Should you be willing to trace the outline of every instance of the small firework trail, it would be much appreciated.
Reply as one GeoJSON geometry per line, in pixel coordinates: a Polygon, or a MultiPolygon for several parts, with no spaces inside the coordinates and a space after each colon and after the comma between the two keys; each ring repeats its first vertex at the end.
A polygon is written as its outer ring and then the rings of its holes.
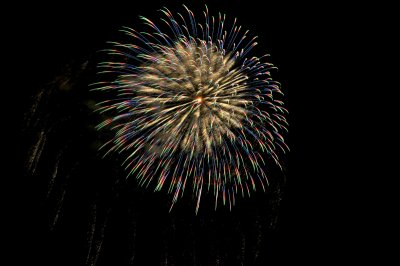
{"type": "Polygon", "coordinates": [[[149,19],[141,17],[145,25],[150,28],[148,32],[139,32],[127,27],[121,30],[132,40],[128,43],[111,42],[111,49],[106,50],[112,60],[98,64],[105,81],[96,83],[95,90],[107,92],[108,100],[98,103],[98,112],[108,114],[109,118],[98,125],[97,130],[106,128],[114,132],[113,137],[101,147],[109,153],[117,152],[125,156],[123,165],[130,174],[136,177],[140,185],[147,187],[152,184],[157,192],[165,186],[173,196],[171,208],[189,186],[196,202],[196,214],[199,207],[203,190],[214,193],[216,209],[219,202],[230,207],[235,204],[237,195],[248,196],[259,187],[265,191],[268,181],[265,170],[268,166],[265,158],[270,157],[280,166],[278,153],[288,150],[281,132],[287,131],[286,112],[283,102],[275,98],[282,95],[280,84],[271,78],[270,71],[276,67],[264,61],[267,55],[256,57],[248,54],[256,44],[256,37],[249,39],[234,19],[231,27],[225,30],[225,15],[210,16],[206,6],[202,23],[197,23],[193,12],[184,6],[188,15],[173,14],[165,7],[161,11],[165,16],[160,23],[167,26],[168,32],[164,32],[149,19]]]}

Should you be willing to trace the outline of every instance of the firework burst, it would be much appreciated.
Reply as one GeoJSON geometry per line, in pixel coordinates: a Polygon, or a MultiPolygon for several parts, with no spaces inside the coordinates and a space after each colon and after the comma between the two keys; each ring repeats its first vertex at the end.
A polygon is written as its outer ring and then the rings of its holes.
{"type": "Polygon", "coordinates": [[[268,183],[265,158],[270,157],[280,166],[278,153],[288,150],[281,132],[287,131],[286,110],[276,97],[281,95],[280,84],[271,78],[270,71],[275,66],[264,61],[267,55],[260,57],[250,57],[249,53],[256,44],[256,37],[249,39],[235,20],[229,28],[225,29],[225,15],[210,16],[206,6],[202,23],[198,23],[190,10],[184,6],[187,14],[174,16],[166,7],[160,11],[166,16],[160,20],[162,24],[167,25],[168,31],[164,32],[149,19],[141,17],[145,25],[151,29],[147,32],[138,32],[131,28],[123,28],[123,32],[132,40],[128,43],[112,42],[111,48],[106,50],[112,60],[98,64],[101,73],[106,81],[95,84],[95,90],[106,91],[109,99],[98,104],[98,111],[110,115],[96,128],[101,129],[107,128],[113,132],[113,137],[103,145],[107,153],[117,152],[125,155],[124,164],[130,175],[134,175],[142,186],[153,185],[156,191],[166,187],[173,196],[171,207],[189,186],[196,201],[197,213],[203,191],[213,192],[216,208],[219,202],[232,208],[238,195],[245,196],[260,187],[264,190],[268,183]]]}

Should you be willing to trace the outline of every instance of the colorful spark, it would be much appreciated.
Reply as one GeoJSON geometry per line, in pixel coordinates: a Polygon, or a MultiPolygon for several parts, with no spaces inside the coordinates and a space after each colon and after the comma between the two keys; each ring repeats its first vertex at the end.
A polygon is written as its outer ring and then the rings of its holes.
{"type": "Polygon", "coordinates": [[[99,64],[99,73],[104,75],[105,81],[95,83],[95,90],[107,92],[108,100],[98,103],[98,112],[108,114],[108,118],[98,125],[97,129],[108,129],[114,132],[113,137],[101,147],[109,153],[117,152],[125,156],[123,164],[130,176],[135,176],[141,186],[154,186],[155,192],[165,188],[173,195],[171,208],[187,189],[191,190],[196,202],[196,214],[204,190],[214,194],[216,209],[219,202],[232,208],[238,195],[248,196],[260,186],[264,191],[268,184],[266,156],[271,158],[281,167],[279,154],[288,150],[283,135],[287,132],[286,109],[278,98],[283,95],[280,89],[280,83],[272,79],[270,71],[276,67],[265,61],[266,55],[260,57],[250,56],[250,51],[257,45],[255,37],[249,39],[235,20],[230,28],[225,29],[226,15],[210,16],[206,6],[204,13],[204,23],[198,23],[192,12],[185,6],[187,15],[174,14],[164,7],[161,11],[167,18],[161,18],[162,26],[158,26],[147,18],[141,17],[144,24],[151,29],[145,33],[126,27],[122,31],[132,40],[128,43],[111,42],[111,48],[106,50],[111,60],[99,64]],[[163,26],[167,28],[166,33],[159,29],[163,26]]]}

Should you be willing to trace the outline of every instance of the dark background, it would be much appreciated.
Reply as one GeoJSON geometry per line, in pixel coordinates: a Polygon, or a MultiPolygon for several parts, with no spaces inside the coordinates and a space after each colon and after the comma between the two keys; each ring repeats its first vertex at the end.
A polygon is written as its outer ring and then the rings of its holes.
{"type": "MultiPolygon", "coordinates": [[[[236,0],[232,1],[211,1],[207,4],[211,14],[226,13],[228,18],[237,17],[240,25],[259,37],[258,51],[271,53],[270,60],[280,69],[273,76],[281,82],[289,114],[290,132],[287,139],[291,150],[285,160],[285,182],[281,187],[282,193],[277,215],[278,219],[275,228],[267,234],[271,240],[261,246],[261,252],[265,252],[260,265],[285,265],[289,262],[323,265],[329,262],[355,262],[366,261],[376,257],[376,249],[370,244],[375,236],[371,227],[370,219],[379,215],[370,210],[372,202],[362,201],[359,193],[366,194],[363,183],[367,182],[367,177],[359,169],[363,167],[357,159],[359,152],[365,149],[363,139],[354,131],[362,122],[363,116],[357,107],[362,98],[362,89],[357,85],[359,58],[356,52],[363,48],[355,41],[363,34],[365,25],[361,22],[362,8],[336,4],[286,3],[278,4],[267,1],[236,0]],[[362,213],[369,213],[365,218],[360,218],[362,213]]],[[[159,8],[165,6],[172,10],[183,11],[180,4],[184,3],[196,14],[203,10],[204,1],[135,1],[98,3],[80,4],[65,2],[46,4],[24,5],[13,8],[15,15],[9,22],[11,27],[9,43],[19,53],[13,53],[12,80],[18,80],[18,87],[14,92],[22,109],[15,111],[20,118],[20,126],[26,130],[26,119],[36,95],[39,91],[71,69],[79,68],[79,64],[93,58],[96,51],[104,48],[106,41],[115,39],[115,34],[122,25],[134,27],[140,23],[138,14],[156,20],[159,8]]],[[[26,174],[25,163],[18,175],[23,176],[15,197],[20,228],[15,246],[23,255],[18,260],[36,260],[53,265],[76,263],[80,254],[75,253],[74,247],[85,241],[88,236],[77,233],[79,226],[72,221],[62,223],[56,233],[48,233],[51,225],[47,222],[54,213],[43,196],[47,189],[46,181],[33,180],[26,174]],[[56,261],[62,257],[64,262],[56,261]]],[[[156,206],[163,196],[155,195],[155,200],[144,192],[147,204],[140,203],[140,216],[172,218],[162,211],[165,206],[156,206]],[[153,213],[161,211],[161,216],[153,213]]],[[[185,207],[180,213],[178,207],[176,224],[184,226],[187,220],[194,224],[202,219],[213,220],[214,212],[200,214],[201,219],[189,215],[185,207]]],[[[156,239],[153,244],[136,247],[137,253],[144,254],[163,245],[158,239],[166,239],[168,235],[158,235],[162,230],[150,232],[149,238],[156,239]]],[[[216,216],[219,221],[234,219],[239,221],[244,207],[253,206],[253,202],[248,200],[240,210],[231,215],[220,210],[216,216]]],[[[82,187],[88,187],[97,182],[105,184],[101,167],[85,174],[93,175],[82,187]]],[[[104,265],[117,265],[107,263],[124,253],[116,248],[109,248],[108,254],[102,255],[99,264],[104,265]]],[[[114,229],[114,238],[107,243],[119,243],[118,248],[123,247],[125,231],[114,229]]],[[[19,152],[24,158],[30,137],[18,144],[19,152]]],[[[85,193],[78,183],[68,184],[70,193],[85,193]]],[[[117,223],[125,223],[127,219],[137,219],[128,215],[113,219],[117,223]]],[[[77,210],[77,217],[93,212],[93,208],[85,209],[77,210]]],[[[100,193],[97,200],[107,202],[109,196],[100,193]]],[[[261,202],[254,212],[267,212],[271,209],[260,209],[261,202]]],[[[148,265],[158,265],[153,261],[150,254],[148,265]]],[[[229,243],[229,236],[222,236],[224,243],[229,243]]],[[[81,125],[88,121],[89,117],[82,117],[81,125]]],[[[183,235],[179,235],[177,241],[185,241],[183,235]]]]}

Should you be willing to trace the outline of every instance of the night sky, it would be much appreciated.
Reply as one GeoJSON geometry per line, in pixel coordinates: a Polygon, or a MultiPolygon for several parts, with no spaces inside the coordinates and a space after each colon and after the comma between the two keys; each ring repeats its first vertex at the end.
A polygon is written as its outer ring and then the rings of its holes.
{"type": "MultiPolygon", "coordinates": [[[[140,202],[129,202],[129,189],[119,183],[109,190],[108,178],[114,174],[115,163],[109,157],[100,167],[99,160],[93,159],[90,150],[77,156],[78,166],[70,159],[65,159],[65,169],[77,167],[83,181],[73,177],[61,182],[58,196],[46,196],[49,182],[40,174],[30,175],[26,161],[34,139],[29,137],[30,132],[39,132],[40,128],[28,124],[27,118],[38,93],[51,87],[50,83],[65,77],[76,77],[80,64],[96,59],[96,51],[105,48],[105,41],[115,40],[121,26],[137,27],[140,15],[156,19],[160,14],[156,11],[165,5],[171,10],[183,11],[181,5],[185,3],[196,15],[203,11],[205,1],[148,1],[111,1],[104,3],[83,4],[65,2],[16,7],[9,39],[13,48],[20,52],[14,54],[13,79],[18,81],[19,90],[11,93],[19,97],[21,109],[17,111],[23,139],[17,146],[19,153],[18,192],[15,196],[14,212],[18,214],[18,239],[25,239],[20,243],[14,239],[17,252],[15,266],[23,262],[39,261],[46,265],[86,265],[91,265],[83,248],[90,234],[80,223],[80,217],[89,221],[94,209],[91,199],[96,198],[98,212],[104,212],[103,218],[107,216],[109,200],[116,206],[106,228],[110,228],[104,242],[104,250],[96,265],[127,265],[129,250],[135,250],[137,259],[133,265],[162,265],[156,253],[164,247],[170,231],[160,229],[160,224],[173,224],[178,227],[190,226],[195,229],[175,234],[173,241],[191,243],[193,237],[185,235],[189,231],[196,235],[208,234],[200,230],[209,230],[217,234],[221,228],[220,243],[201,239],[196,242],[198,252],[205,254],[213,249],[212,245],[235,243],[234,239],[222,225],[231,226],[235,233],[247,223],[252,224],[251,217],[262,217],[273,208],[261,202],[265,199],[261,194],[239,203],[233,212],[203,208],[196,217],[190,203],[183,203],[170,213],[168,203],[161,204],[167,197],[161,193],[144,192],[136,188],[140,202]],[[150,223],[142,226],[148,235],[139,235],[136,247],[124,235],[133,234],[129,219],[139,223],[150,223]],[[74,193],[61,211],[75,215],[60,215],[60,222],[54,223],[54,215],[63,190],[65,198],[74,193]],[[135,205],[133,214],[124,210],[130,204],[135,205]],[[111,196],[116,190],[121,196],[116,199],[111,196]],[[201,224],[216,225],[210,228],[201,224]],[[86,164],[85,169],[81,170],[81,164],[86,164]],[[151,243],[145,243],[147,237],[151,243]]],[[[353,158],[362,146],[353,130],[360,118],[360,112],[354,109],[352,101],[361,91],[348,83],[355,76],[356,60],[351,52],[358,49],[350,40],[360,32],[361,28],[354,15],[356,10],[328,4],[290,3],[279,4],[252,0],[234,0],[230,1],[208,1],[207,6],[212,14],[223,12],[230,18],[237,17],[240,25],[259,37],[255,54],[269,52],[271,62],[280,69],[272,76],[282,83],[286,106],[289,110],[289,133],[287,137],[291,152],[284,158],[285,172],[273,172],[280,185],[280,202],[276,213],[277,221],[273,230],[268,229],[266,234],[269,239],[258,246],[262,257],[255,265],[288,265],[288,263],[322,265],[332,262],[356,262],[374,256],[374,252],[368,252],[369,227],[357,216],[368,208],[354,193],[355,186],[361,179],[353,158]]],[[[83,107],[90,94],[71,92],[63,99],[62,95],[50,96],[54,104],[45,104],[41,114],[33,119],[44,121],[66,116],[65,130],[46,139],[54,144],[48,153],[49,168],[55,167],[51,163],[52,155],[63,149],[71,156],[78,148],[63,148],[77,145],[63,140],[63,136],[88,142],[97,137],[91,133],[76,133],[74,129],[82,130],[95,124],[89,111],[83,107]],[[69,102],[78,104],[66,108],[62,105],[69,102]]],[[[174,255],[176,265],[189,265],[186,259],[194,254],[183,254],[179,259],[179,244],[167,251],[174,255]]],[[[92,81],[89,74],[76,86],[84,89],[83,83],[92,81]]],[[[221,258],[221,265],[236,265],[226,258],[221,258]]],[[[205,258],[198,258],[198,265],[210,265],[205,258]]],[[[42,163],[38,171],[46,172],[46,163],[42,163]]],[[[247,265],[254,265],[245,258],[247,265]]]]}

